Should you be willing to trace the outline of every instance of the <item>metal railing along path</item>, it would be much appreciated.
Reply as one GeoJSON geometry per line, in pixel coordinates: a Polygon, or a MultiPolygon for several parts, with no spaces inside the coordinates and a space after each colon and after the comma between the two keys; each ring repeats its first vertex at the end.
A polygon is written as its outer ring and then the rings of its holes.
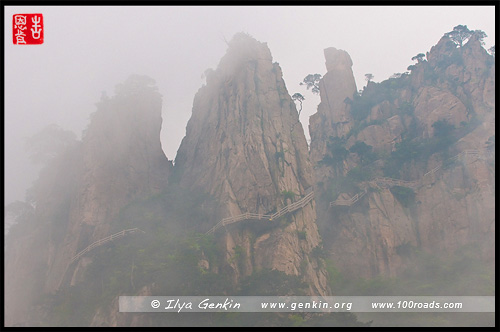
{"type": "Polygon", "coordinates": [[[314,197],[314,193],[311,186],[306,192],[306,194],[304,197],[297,201],[285,206],[275,213],[273,214],[261,214],[249,213],[249,212],[235,216],[225,218],[220,221],[205,234],[211,234],[216,230],[221,227],[241,221],[246,220],[260,220],[265,219],[272,220],[280,217],[288,213],[290,213],[302,208],[308,204],[314,197]]]}
{"type": "MultiPolygon", "coordinates": [[[[484,151],[480,150],[471,149],[465,150],[453,157],[446,159],[442,164],[437,166],[423,175],[423,177],[418,181],[408,181],[397,179],[390,178],[386,177],[379,177],[366,182],[373,183],[379,185],[408,187],[408,188],[415,189],[422,185],[423,180],[428,176],[433,174],[440,170],[446,162],[452,162],[459,159],[463,156],[472,156],[477,157],[481,155],[484,151]]],[[[339,205],[350,206],[356,203],[361,197],[365,195],[367,191],[366,190],[357,194],[350,199],[338,199],[329,203],[330,207],[339,205]]]]}
{"type": "Polygon", "coordinates": [[[350,199],[338,199],[332,202],[330,202],[330,207],[337,205],[351,206],[361,199],[367,192],[368,191],[364,191],[359,193],[358,193],[355,195],[350,199]]]}
{"type": "Polygon", "coordinates": [[[84,249],[79,252],[70,260],[70,264],[77,260],[82,256],[93,249],[113,240],[120,238],[128,234],[130,234],[141,230],[137,228],[132,228],[134,229],[129,229],[123,230],[117,233],[113,234],[109,236],[96,241],[91,244],[84,249]]]}

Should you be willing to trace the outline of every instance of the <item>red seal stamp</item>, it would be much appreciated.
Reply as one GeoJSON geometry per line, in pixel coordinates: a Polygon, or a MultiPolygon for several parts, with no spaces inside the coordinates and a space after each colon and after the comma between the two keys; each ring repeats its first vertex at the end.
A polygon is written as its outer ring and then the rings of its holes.
{"type": "Polygon", "coordinates": [[[43,14],[14,14],[13,17],[13,43],[17,45],[43,44],[44,37],[43,14]]]}

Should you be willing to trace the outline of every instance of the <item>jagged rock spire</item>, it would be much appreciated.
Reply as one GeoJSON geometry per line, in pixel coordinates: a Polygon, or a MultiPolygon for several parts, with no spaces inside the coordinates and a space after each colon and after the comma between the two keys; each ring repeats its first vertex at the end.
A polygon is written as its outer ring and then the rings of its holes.
{"type": "MultiPolygon", "coordinates": [[[[179,149],[175,165],[181,185],[206,192],[219,201],[219,207],[206,227],[210,227],[223,218],[247,212],[254,213],[266,213],[278,210],[295,198],[303,197],[307,189],[313,185],[312,169],[308,159],[307,145],[295,105],[287,91],[279,65],[272,62],[271,53],[266,45],[245,34],[239,33],[231,40],[227,53],[221,60],[218,68],[207,75],[207,85],[201,88],[195,97],[192,116],[188,124],[186,134],[179,149]]],[[[227,235],[225,239],[229,256],[235,246],[244,247],[248,254],[243,268],[234,266],[235,275],[248,274],[257,268],[274,268],[290,274],[300,274],[300,264],[305,259],[306,274],[316,293],[323,293],[326,287],[323,270],[316,274],[311,267],[316,263],[307,256],[320,241],[315,222],[315,211],[313,202],[291,216],[285,227],[277,227],[258,237],[252,244],[248,234],[244,233],[244,225],[227,235]],[[298,231],[305,232],[306,240],[302,241],[297,237],[298,231]]]]}

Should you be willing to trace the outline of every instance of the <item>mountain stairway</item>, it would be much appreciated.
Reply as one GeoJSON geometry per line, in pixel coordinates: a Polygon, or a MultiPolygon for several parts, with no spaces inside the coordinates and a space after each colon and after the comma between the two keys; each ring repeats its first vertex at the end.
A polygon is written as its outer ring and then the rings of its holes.
{"type": "Polygon", "coordinates": [[[93,249],[102,245],[106,243],[123,237],[128,234],[134,233],[138,231],[144,232],[143,231],[137,228],[132,228],[134,229],[127,229],[111,235],[96,241],[91,244],[84,249],[79,252],[73,257],[72,258],[69,263],[70,264],[77,260],[82,256],[93,249]]]}
{"type": "MultiPolygon", "coordinates": [[[[455,156],[445,160],[441,165],[439,165],[423,175],[423,177],[418,181],[408,181],[397,179],[390,178],[386,177],[379,177],[369,181],[364,182],[372,185],[389,187],[398,186],[410,188],[414,190],[422,186],[425,179],[430,176],[434,174],[441,169],[443,165],[451,163],[461,158],[470,156],[474,157],[478,157],[485,151],[479,150],[475,150],[471,149],[469,150],[465,150],[455,156]]],[[[367,193],[366,189],[349,199],[338,199],[334,201],[330,202],[329,207],[337,206],[351,206],[357,202],[362,197],[367,193]]]]}
{"type": "Polygon", "coordinates": [[[273,214],[264,214],[246,213],[231,217],[224,218],[208,231],[206,234],[211,234],[215,232],[218,228],[245,220],[258,220],[267,219],[271,221],[284,215],[295,211],[302,208],[308,204],[314,197],[314,193],[311,186],[305,193],[305,196],[299,200],[288,205],[273,214]]]}

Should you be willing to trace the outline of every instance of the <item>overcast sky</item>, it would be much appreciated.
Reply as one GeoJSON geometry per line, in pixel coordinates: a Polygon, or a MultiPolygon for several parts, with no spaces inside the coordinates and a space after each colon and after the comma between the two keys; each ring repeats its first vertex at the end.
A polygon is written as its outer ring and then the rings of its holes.
{"type": "Polygon", "coordinates": [[[460,24],[487,32],[486,49],[495,44],[495,18],[493,6],[439,7],[382,7],[296,6],[234,7],[138,7],[102,6],[96,7],[60,6],[6,6],[4,19],[5,47],[5,203],[24,199],[25,192],[37,175],[38,169],[29,164],[22,139],[33,135],[49,124],[54,123],[65,129],[74,131],[79,138],[89,122],[89,114],[94,112],[103,90],[112,97],[115,85],[123,81],[131,74],[145,74],[156,80],[160,92],[163,96],[163,125],[161,135],[162,146],[168,159],[174,159],[190,115],[194,95],[204,82],[202,75],[207,68],[215,68],[228,47],[224,40],[230,40],[235,33],[243,31],[269,46],[274,60],[280,64],[289,93],[301,92],[306,98],[301,118],[307,136],[308,119],[316,110],[319,98],[298,84],[309,73],[325,74],[323,48],[334,47],[348,51],[353,61],[353,69],[358,89],[365,85],[364,74],[372,73],[376,82],[384,80],[394,73],[406,71],[412,56],[429,51],[444,34],[460,24]],[[46,39],[42,45],[14,45],[12,39],[12,15],[22,13],[43,13],[46,39]]]}

